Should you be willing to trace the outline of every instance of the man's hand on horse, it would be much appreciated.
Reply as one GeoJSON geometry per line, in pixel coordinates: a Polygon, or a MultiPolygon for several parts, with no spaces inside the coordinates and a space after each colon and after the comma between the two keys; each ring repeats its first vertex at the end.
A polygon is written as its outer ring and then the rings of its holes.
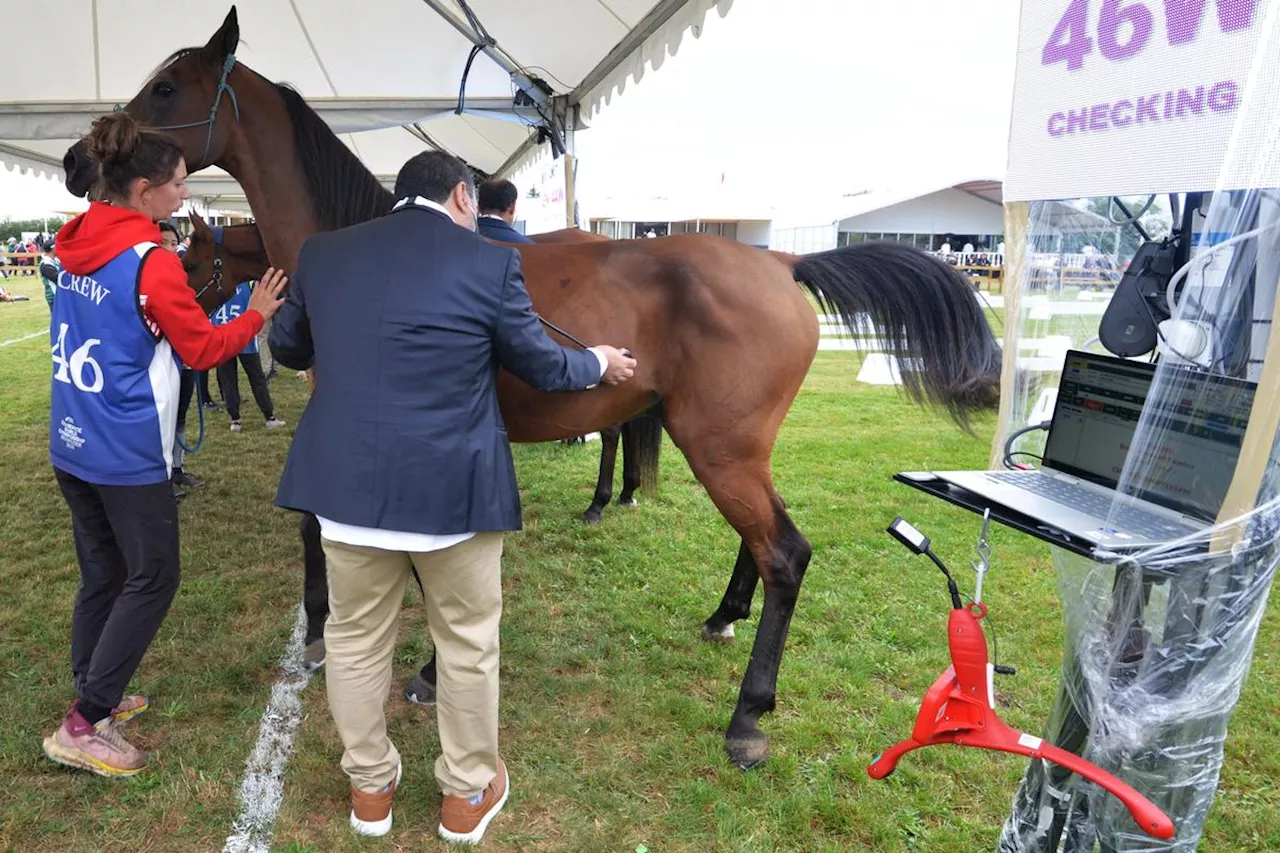
{"type": "Polygon", "coordinates": [[[634,370],[637,363],[635,359],[630,356],[629,351],[624,351],[608,346],[601,346],[597,348],[606,355],[607,365],[601,381],[612,386],[629,380],[634,374],[634,370]]]}
{"type": "Polygon", "coordinates": [[[287,284],[288,280],[284,270],[269,268],[252,292],[247,309],[255,310],[261,314],[265,320],[270,319],[279,309],[283,303],[284,298],[282,292],[287,284]]]}

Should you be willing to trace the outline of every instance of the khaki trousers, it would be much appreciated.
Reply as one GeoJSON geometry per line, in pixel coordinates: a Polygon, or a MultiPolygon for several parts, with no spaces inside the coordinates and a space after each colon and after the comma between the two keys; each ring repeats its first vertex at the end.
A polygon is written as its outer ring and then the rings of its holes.
{"type": "Polygon", "coordinates": [[[443,550],[412,554],[321,540],[328,566],[330,614],[325,626],[327,690],[331,713],[344,745],[342,767],[356,789],[372,793],[393,781],[401,758],[386,733],[385,707],[389,694],[398,617],[412,566],[418,570],[426,595],[428,626],[437,652],[438,702],[436,713],[442,753],[435,763],[435,776],[443,794],[473,798],[498,774],[499,628],[502,606],[500,569],[503,533],[490,531],[443,550]]]}

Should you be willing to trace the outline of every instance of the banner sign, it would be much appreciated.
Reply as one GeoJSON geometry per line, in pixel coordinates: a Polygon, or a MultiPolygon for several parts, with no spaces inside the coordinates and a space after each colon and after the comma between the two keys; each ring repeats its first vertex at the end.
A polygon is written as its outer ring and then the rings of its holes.
{"type": "Polygon", "coordinates": [[[513,181],[521,191],[516,208],[516,218],[525,222],[525,233],[531,235],[565,228],[567,204],[565,157],[552,158],[549,154],[535,160],[529,167],[513,177],[513,181]]]}
{"type": "Polygon", "coordinates": [[[1275,161],[1280,125],[1280,0],[1023,0],[1004,200],[1026,201],[1280,185],[1280,162],[1275,161]]]}

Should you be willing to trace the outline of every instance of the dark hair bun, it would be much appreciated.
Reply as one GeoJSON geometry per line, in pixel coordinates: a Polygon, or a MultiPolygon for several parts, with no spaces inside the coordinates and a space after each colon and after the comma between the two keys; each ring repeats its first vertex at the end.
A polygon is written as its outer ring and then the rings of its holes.
{"type": "Polygon", "coordinates": [[[92,159],[99,164],[106,166],[127,163],[133,156],[141,139],[141,132],[137,121],[127,113],[122,111],[116,111],[102,116],[95,120],[86,139],[89,153],[92,159]]]}

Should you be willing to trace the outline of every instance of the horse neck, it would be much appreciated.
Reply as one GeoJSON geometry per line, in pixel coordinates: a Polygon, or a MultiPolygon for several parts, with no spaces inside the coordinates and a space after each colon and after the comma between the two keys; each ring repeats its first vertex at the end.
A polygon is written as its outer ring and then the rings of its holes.
{"type": "Polygon", "coordinates": [[[312,234],[320,230],[301,164],[293,152],[293,127],[281,97],[266,79],[243,69],[236,69],[245,79],[233,81],[240,94],[240,123],[232,128],[231,140],[225,153],[216,163],[239,182],[257,221],[271,264],[288,270],[295,269],[302,244],[312,234]]]}
{"type": "Polygon", "coordinates": [[[243,276],[246,280],[259,278],[271,264],[271,257],[264,251],[265,243],[258,238],[257,225],[241,225],[230,228],[223,234],[228,264],[238,276],[243,276]]]}

